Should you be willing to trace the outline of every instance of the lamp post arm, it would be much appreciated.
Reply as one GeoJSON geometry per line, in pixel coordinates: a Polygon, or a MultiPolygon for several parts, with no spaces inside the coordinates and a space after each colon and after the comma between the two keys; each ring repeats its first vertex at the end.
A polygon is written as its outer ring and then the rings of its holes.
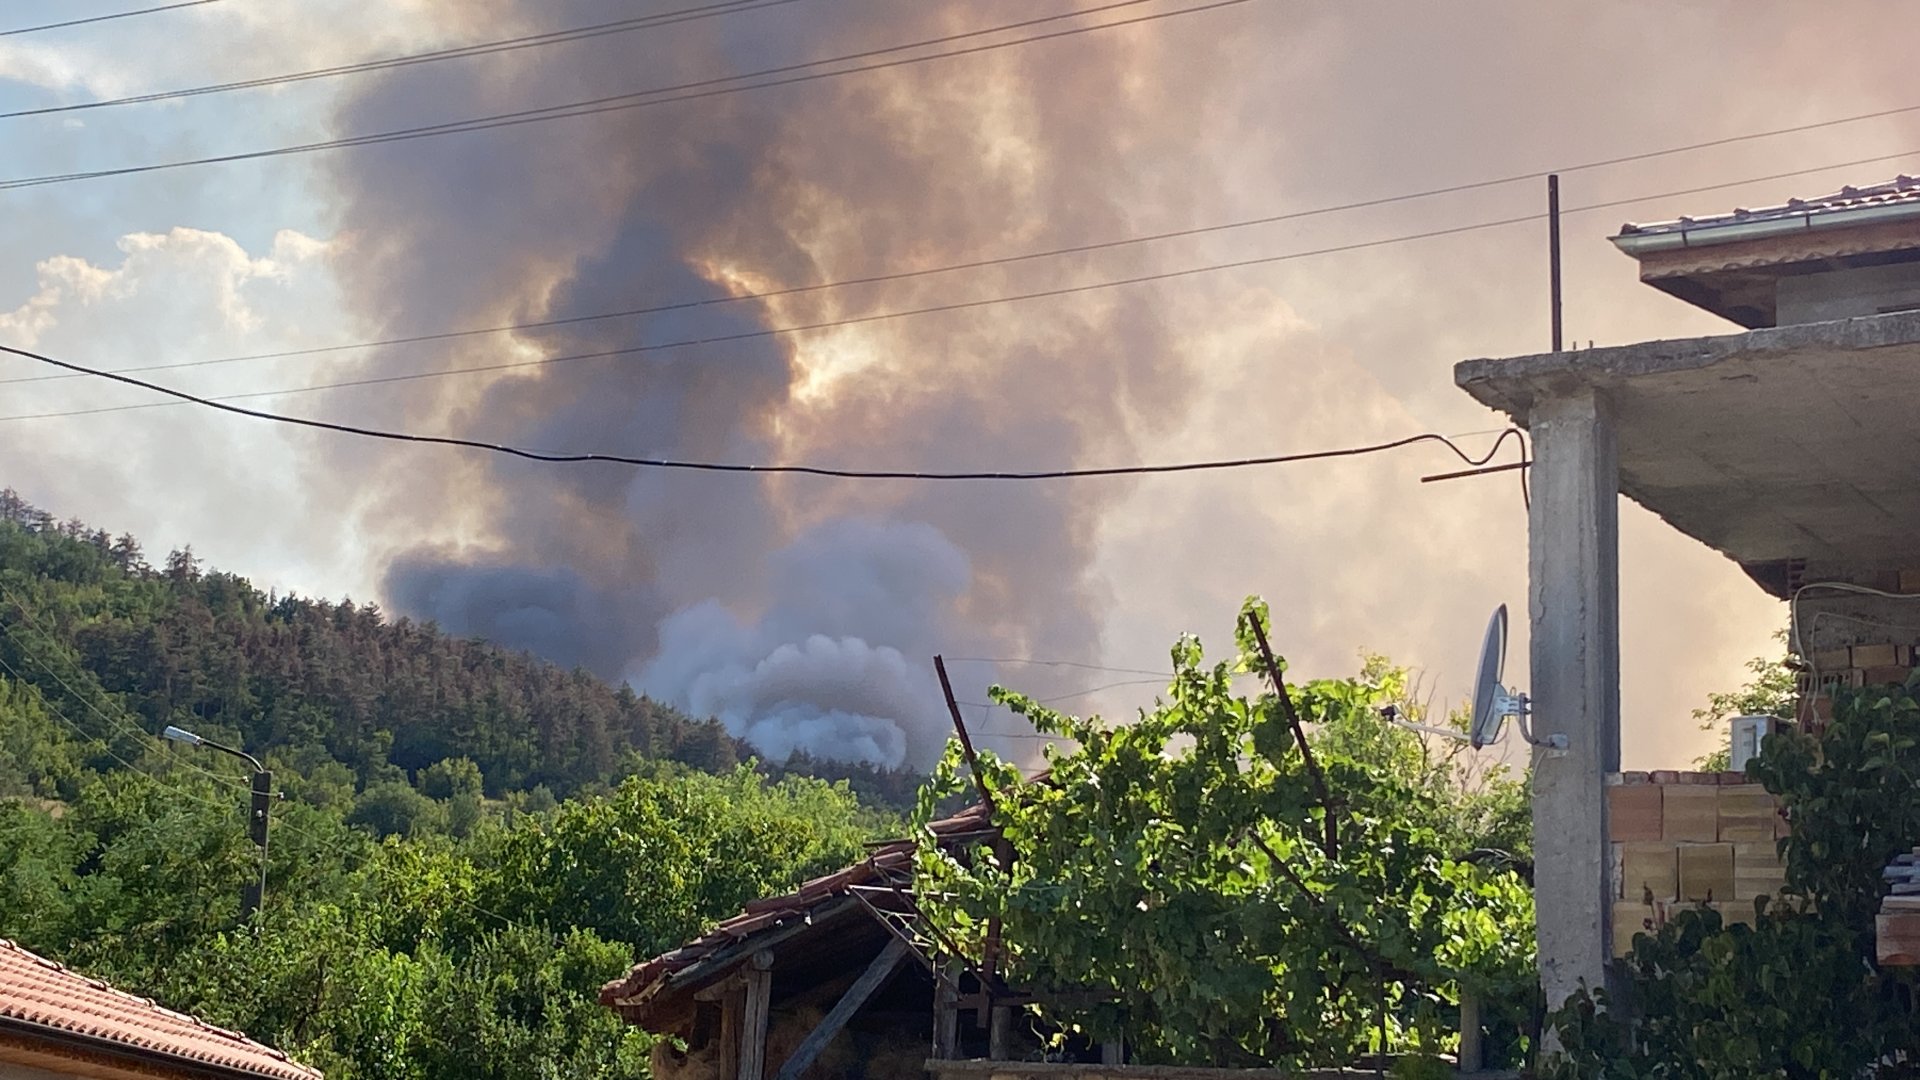
{"type": "Polygon", "coordinates": [[[258,773],[266,771],[261,762],[253,756],[241,750],[218,743],[214,741],[202,738],[201,745],[220,751],[244,760],[250,764],[254,772],[258,773]]]}

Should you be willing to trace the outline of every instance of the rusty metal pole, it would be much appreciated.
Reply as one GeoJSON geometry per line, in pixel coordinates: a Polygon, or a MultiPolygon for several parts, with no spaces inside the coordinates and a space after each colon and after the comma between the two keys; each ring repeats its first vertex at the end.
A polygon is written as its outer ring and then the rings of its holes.
{"type": "Polygon", "coordinates": [[[1557,174],[1550,174],[1547,179],[1550,277],[1551,347],[1553,352],[1563,351],[1561,252],[1559,186],[1557,174]]]}

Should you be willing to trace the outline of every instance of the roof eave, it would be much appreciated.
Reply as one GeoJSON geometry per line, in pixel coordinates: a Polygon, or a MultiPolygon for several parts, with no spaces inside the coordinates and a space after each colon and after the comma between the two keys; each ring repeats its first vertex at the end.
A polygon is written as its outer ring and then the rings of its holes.
{"type": "MultiPolygon", "coordinates": [[[[127,1062],[132,1066],[149,1070],[161,1062],[185,1076],[207,1080],[285,1080],[285,1074],[268,1072],[201,1060],[153,1048],[133,1046],[114,1039],[50,1027],[12,1017],[0,1016],[0,1035],[55,1048],[67,1048],[127,1062]]],[[[322,1074],[316,1070],[289,1062],[287,1066],[305,1080],[322,1080],[322,1074]]]]}
{"type": "Polygon", "coordinates": [[[1695,223],[1676,222],[1658,226],[1628,226],[1610,240],[1623,252],[1635,257],[1651,252],[1732,244],[1800,232],[1855,228],[1895,221],[1920,220],[1920,202],[1903,202],[1832,210],[1810,208],[1783,216],[1747,221],[1710,221],[1695,223]]]}

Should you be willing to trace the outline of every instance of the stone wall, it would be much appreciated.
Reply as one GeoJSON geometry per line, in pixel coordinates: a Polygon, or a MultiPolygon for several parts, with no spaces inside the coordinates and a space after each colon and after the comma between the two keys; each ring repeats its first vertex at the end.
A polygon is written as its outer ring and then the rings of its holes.
{"type": "Polygon", "coordinates": [[[1776,841],[1786,835],[1786,823],[1776,798],[1740,773],[1630,772],[1608,776],[1608,804],[1613,905],[1613,953],[1625,956],[1635,934],[1656,929],[1680,910],[1708,905],[1729,922],[1752,922],[1755,898],[1775,894],[1785,881],[1776,841]]]}

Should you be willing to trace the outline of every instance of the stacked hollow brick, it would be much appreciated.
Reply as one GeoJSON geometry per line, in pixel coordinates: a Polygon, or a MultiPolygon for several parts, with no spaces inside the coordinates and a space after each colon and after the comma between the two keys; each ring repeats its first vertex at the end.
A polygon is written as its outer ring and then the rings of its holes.
{"type": "Polygon", "coordinates": [[[1883,873],[1890,887],[1877,918],[1877,955],[1880,963],[1889,966],[1920,966],[1920,847],[1910,853],[1897,856],[1883,873]]]}
{"type": "MultiPolygon", "coordinates": [[[[1806,657],[1811,670],[1802,671],[1798,677],[1799,704],[1796,719],[1801,726],[1815,732],[1823,730],[1831,717],[1832,691],[1837,688],[1904,682],[1909,678],[1920,650],[1911,645],[1882,643],[1814,651],[1806,657]]],[[[1920,592],[1920,577],[1916,577],[1907,591],[1920,592]]],[[[1903,590],[1908,582],[1907,575],[1902,575],[1903,590]]]]}
{"type": "Polygon", "coordinates": [[[1776,841],[1787,834],[1777,799],[1740,773],[1631,772],[1609,776],[1608,805],[1612,860],[1614,954],[1625,955],[1635,934],[1654,930],[1679,910],[1706,905],[1719,912],[1726,923],[1752,922],[1756,897],[1774,895],[1785,881],[1776,841]]]}

